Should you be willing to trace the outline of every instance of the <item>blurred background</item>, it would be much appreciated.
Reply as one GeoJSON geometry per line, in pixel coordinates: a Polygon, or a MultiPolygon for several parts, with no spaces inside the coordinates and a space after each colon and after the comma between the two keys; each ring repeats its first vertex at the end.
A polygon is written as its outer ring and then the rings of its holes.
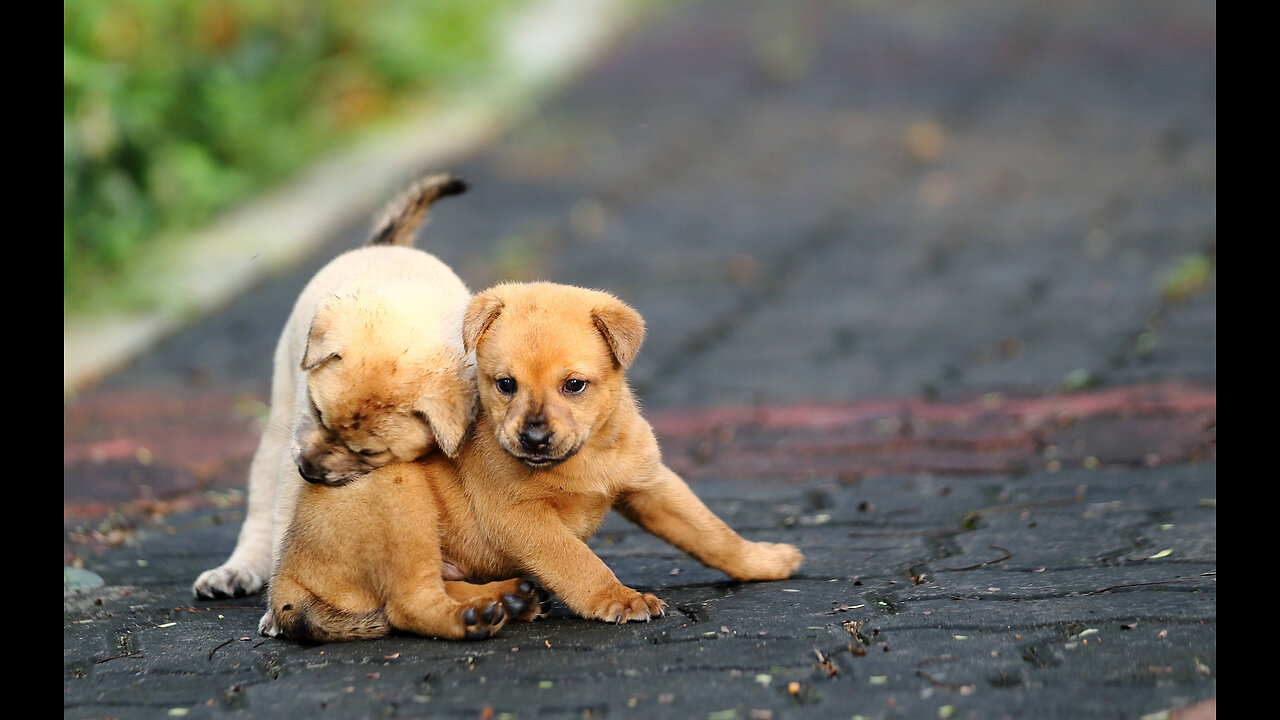
{"type": "Polygon", "coordinates": [[[321,263],[360,242],[376,209],[420,171],[453,170],[472,182],[472,191],[437,208],[417,244],[451,265],[474,290],[503,279],[547,279],[610,289],[638,307],[652,328],[633,378],[656,407],[1004,392],[1039,393],[1157,380],[1216,379],[1216,10],[1200,1],[1011,5],[983,0],[898,5],[874,0],[733,1],[717,0],[504,0],[420,2],[333,0],[308,4],[213,0],[76,2],[64,15],[64,363],[110,359],[113,336],[135,351],[226,305],[222,321],[154,353],[117,382],[264,382],[271,346],[296,292],[321,263]],[[100,313],[166,313],[162,328],[112,333],[100,313]],[[270,221],[227,224],[254,204],[274,209],[270,221]],[[185,245],[179,271],[153,260],[185,245]],[[205,287],[221,274],[236,279],[218,294],[205,287]],[[246,280],[276,289],[249,295],[246,280]],[[377,152],[345,157],[346,149],[368,146],[377,152]],[[278,190],[308,188],[279,202],[278,190]],[[324,181],[306,185],[318,166],[324,181]]]}
{"type": "Polygon", "coordinates": [[[283,181],[324,154],[437,105],[469,85],[491,81],[499,62],[502,24],[530,0],[326,0],[304,3],[281,0],[181,0],[159,3],[142,0],[70,0],[64,4],[64,305],[79,312],[100,304],[125,305],[148,302],[144,294],[129,295],[123,270],[165,237],[171,242],[229,207],[283,181]]]}

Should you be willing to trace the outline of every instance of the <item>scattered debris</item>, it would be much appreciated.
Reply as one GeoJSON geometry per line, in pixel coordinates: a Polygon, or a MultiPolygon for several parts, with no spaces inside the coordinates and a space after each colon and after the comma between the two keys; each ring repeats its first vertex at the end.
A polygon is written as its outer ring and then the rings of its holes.
{"type": "Polygon", "coordinates": [[[1084,593],[1086,596],[1105,593],[1115,589],[1176,583],[1193,582],[1197,581],[1187,578],[1176,578],[1170,580],[1134,583],[1122,584],[1084,593]]]}
{"type": "Polygon", "coordinates": [[[825,613],[827,615],[831,615],[865,607],[865,603],[851,606],[850,605],[842,604],[825,613]]]}
{"type": "Polygon", "coordinates": [[[207,660],[211,660],[213,656],[218,650],[234,641],[234,638],[233,638],[226,641],[215,647],[210,651],[208,655],[207,660]]]}
{"type": "Polygon", "coordinates": [[[141,651],[119,655],[106,658],[95,661],[94,664],[100,664],[108,661],[125,658],[138,659],[145,657],[141,651]]]}
{"type": "Polygon", "coordinates": [[[828,678],[838,676],[838,670],[834,664],[827,655],[825,655],[815,647],[813,649],[819,665],[827,674],[828,678]]]}
{"type": "Polygon", "coordinates": [[[680,604],[676,606],[677,611],[683,614],[693,622],[701,622],[702,619],[699,615],[702,609],[701,607],[694,607],[684,604],[680,604]]]}
{"type": "Polygon", "coordinates": [[[1002,562],[1012,557],[1011,552],[1002,547],[994,545],[988,545],[989,548],[1003,553],[1003,556],[998,558],[973,565],[956,568],[940,565],[941,569],[952,571],[967,571],[1002,562]]]}

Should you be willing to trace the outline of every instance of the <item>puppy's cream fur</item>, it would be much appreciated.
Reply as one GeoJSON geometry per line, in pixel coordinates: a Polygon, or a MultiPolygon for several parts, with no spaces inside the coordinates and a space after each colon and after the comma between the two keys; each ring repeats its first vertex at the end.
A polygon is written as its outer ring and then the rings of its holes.
{"type": "MultiPolygon", "coordinates": [[[[466,349],[475,351],[480,404],[474,432],[454,459],[437,456],[383,468],[341,488],[308,487],[287,538],[270,600],[284,634],[311,640],[352,639],[394,627],[442,637],[467,636],[466,607],[454,601],[441,567],[477,582],[508,582],[521,575],[532,577],[582,617],[620,623],[663,615],[664,601],[624,586],[586,544],[610,508],[711,567],[741,581],[785,579],[800,566],[802,555],[793,545],[746,541],[715,516],[663,462],[654,433],[640,412],[624,375],[643,342],[644,324],[638,313],[609,294],[556,283],[504,284],[475,296],[467,308],[462,331],[466,349]]],[[[494,595],[473,591],[469,596],[494,601],[494,595]]]]}
{"type": "MultiPolygon", "coordinates": [[[[298,297],[275,350],[269,418],[249,472],[247,514],[234,551],[224,564],[201,574],[192,587],[197,598],[237,596],[259,592],[267,578],[305,479],[313,483],[342,484],[367,471],[394,462],[413,461],[437,449],[456,454],[473,420],[475,404],[474,367],[460,339],[462,316],[471,294],[454,272],[434,256],[409,246],[430,205],[439,197],[464,192],[465,184],[446,174],[422,178],[386,208],[365,246],[340,255],[318,272],[298,297]]],[[[262,623],[270,625],[269,611],[262,623]]]]}

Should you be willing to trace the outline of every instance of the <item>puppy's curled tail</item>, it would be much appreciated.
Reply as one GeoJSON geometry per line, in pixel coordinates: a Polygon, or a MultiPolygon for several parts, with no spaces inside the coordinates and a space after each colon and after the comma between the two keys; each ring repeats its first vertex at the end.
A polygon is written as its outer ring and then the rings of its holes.
{"type": "Polygon", "coordinates": [[[283,576],[277,576],[270,591],[271,603],[282,636],[305,643],[330,643],[374,639],[388,635],[391,629],[384,611],[380,609],[362,613],[355,613],[338,609],[304,587],[283,576]]]}
{"type": "Polygon", "coordinates": [[[365,244],[370,245],[394,245],[409,246],[413,242],[416,232],[425,219],[429,208],[438,198],[465,193],[468,187],[463,180],[446,173],[427,176],[418,180],[384,208],[365,244]]]}

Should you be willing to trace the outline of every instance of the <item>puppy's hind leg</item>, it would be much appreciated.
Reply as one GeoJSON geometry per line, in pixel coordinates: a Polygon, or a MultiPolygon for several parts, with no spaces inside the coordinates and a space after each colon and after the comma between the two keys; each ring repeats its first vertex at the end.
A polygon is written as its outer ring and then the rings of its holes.
{"type": "Polygon", "coordinates": [[[498,631],[509,618],[502,594],[518,588],[518,582],[495,583],[491,593],[457,599],[449,594],[442,572],[443,560],[440,541],[442,517],[440,497],[435,493],[433,472],[420,465],[408,464],[379,467],[360,481],[340,488],[307,488],[308,499],[326,495],[350,498],[350,506],[363,512],[336,519],[329,513],[314,523],[308,508],[307,524],[325,526],[328,531],[336,531],[330,544],[346,543],[353,547],[376,549],[377,563],[370,566],[362,556],[356,558],[369,585],[376,588],[388,623],[394,628],[425,636],[447,639],[482,639],[498,631]]]}
{"type": "Polygon", "coordinates": [[[457,581],[446,582],[440,574],[441,560],[434,509],[430,507],[426,517],[410,518],[414,523],[395,523],[397,529],[416,523],[416,528],[429,528],[430,532],[409,532],[396,536],[382,556],[388,560],[387,574],[382,583],[389,591],[384,607],[387,619],[395,628],[426,636],[447,639],[484,639],[495,633],[510,619],[516,619],[536,603],[535,588],[529,582],[528,592],[523,594],[518,580],[478,585],[457,581]],[[532,604],[527,598],[533,596],[532,604]]]}
{"type": "MultiPolygon", "coordinates": [[[[289,575],[282,572],[273,578],[268,612],[263,618],[263,624],[271,617],[271,627],[260,626],[261,634],[271,636],[281,635],[294,640],[313,643],[339,642],[371,639],[386,636],[391,630],[386,613],[377,608],[361,612],[344,609],[337,604],[326,600],[289,575]]],[[[340,598],[349,602],[351,598],[340,598]]]]}

